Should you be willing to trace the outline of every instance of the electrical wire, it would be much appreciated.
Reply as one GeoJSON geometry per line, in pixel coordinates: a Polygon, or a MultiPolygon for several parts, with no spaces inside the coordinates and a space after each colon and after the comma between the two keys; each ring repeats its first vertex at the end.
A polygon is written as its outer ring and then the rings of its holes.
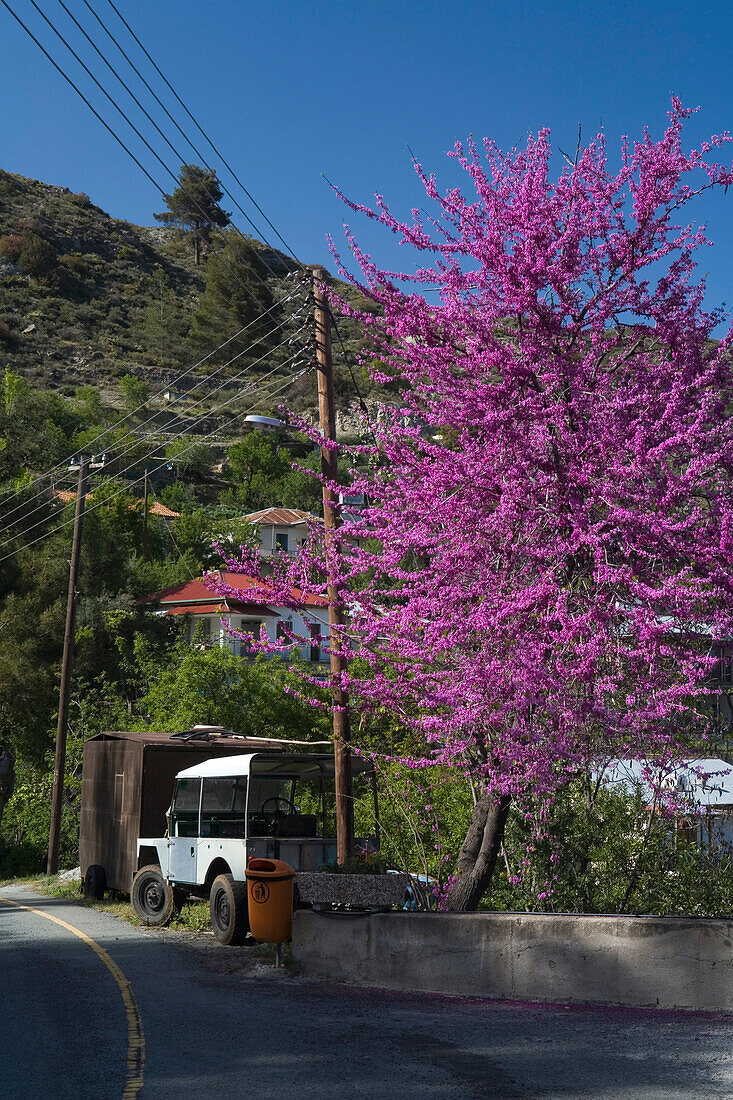
{"type": "MultiPolygon", "coordinates": [[[[249,409],[234,415],[232,421],[252,412],[261,405],[263,400],[269,400],[306,373],[307,367],[296,374],[288,378],[273,390],[265,394],[260,394],[257,403],[249,409]]],[[[0,558],[0,563],[31,547],[44,539],[68,526],[74,522],[73,518],[66,521],[35,539],[0,558]]],[[[141,476],[124,486],[104,500],[86,510],[86,514],[109,502],[119,496],[144,480],[146,475],[141,476]]],[[[194,446],[216,434],[218,427],[193,441],[179,453],[179,457],[189,451],[194,446]]],[[[148,472],[148,477],[168,465],[167,460],[163,459],[158,465],[148,472]]],[[[208,415],[225,407],[233,401],[234,397],[222,403],[208,415]]],[[[26,530],[24,535],[47,521],[41,520],[26,530]]],[[[14,542],[15,537],[0,544],[0,550],[14,542]]],[[[181,433],[177,438],[188,433],[181,433]]],[[[290,358],[295,359],[298,353],[290,358]]]]}
{"type": "MultiPolygon", "coordinates": [[[[87,0],[83,0],[85,5],[104,32],[193,151],[210,171],[212,170],[204,155],[190,139],[173,116],[105,23],[87,0]]],[[[173,145],[113,66],[69,10],[63,0],[58,1],[113,74],[181,162],[185,164],[185,158],[173,145]]],[[[235,196],[222,184],[223,191],[229,197],[260,239],[274,249],[267,237],[241,206],[235,196]]],[[[237,179],[240,187],[260,212],[294,259],[294,255],[270,221],[241,182],[237,179]]],[[[277,277],[265,258],[261,257],[273,277],[277,277]]],[[[155,68],[158,68],[141,45],[141,47],[155,68]]],[[[225,165],[234,176],[229,164],[225,165]]],[[[221,154],[217,154],[225,164],[221,154]]],[[[134,35],[128,25],[129,32],[134,35]]]]}
{"type": "MultiPolygon", "coordinates": [[[[299,330],[268,351],[236,374],[228,377],[218,386],[193,403],[192,408],[202,404],[227,385],[234,382],[265,359],[270,354],[278,350],[286,344],[294,341],[306,326],[302,326],[299,330]]],[[[131,428],[111,444],[111,448],[118,446],[126,439],[140,434],[140,430],[156,418],[157,413],[152,413],[147,420],[131,428]]],[[[217,369],[210,377],[214,377],[257,346],[259,340],[240,351],[217,369]]],[[[24,500],[5,513],[4,520],[22,508],[26,508],[30,502],[46,491],[44,486],[31,497],[24,500]]],[[[64,463],[60,463],[35,480],[40,480],[57,472],[63,473],[78,452],[78,448],[74,455],[68,456],[64,463]]],[[[115,429],[112,427],[99,434],[91,443],[103,438],[115,429]]],[[[276,326],[261,339],[270,338],[283,324],[276,326]]],[[[14,496],[24,493],[26,486],[15,491],[14,496]]],[[[119,458],[131,448],[127,447],[120,455],[114,456],[119,458]]],[[[90,450],[90,443],[84,450],[90,450]]]]}
{"type": "Polygon", "coordinates": [[[369,410],[365,400],[362,394],[340,331],[335,317],[329,305],[328,310],[329,316],[341,347],[342,356],[346,365],[356,392],[360,407],[366,419],[370,434],[375,445],[377,442],[373,427],[369,410]]]}
{"type": "MultiPolygon", "coordinates": [[[[179,179],[171,168],[161,157],[115,100],[73,48],[55,25],[42,10],[35,0],[29,0],[29,2],[86,73],[101,92],[162,167],[171,177],[175,183],[179,183],[179,179]]],[[[201,204],[195,199],[190,199],[205,221],[209,220],[208,215],[201,204]]],[[[247,284],[240,280],[242,286],[255,303],[259,304],[247,284]]],[[[159,184],[156,184],[163,198],[167,202],[169,197],[159,184]]],[[[204,186],[204,190],[213,204],[219,206],[209,191],[204,186]]],[[[268,285],[253,268],[253,272],[264,287],[268,285]]],[[[235,275],[231,265],[227,264],[231,275],[235,275]]]]}
{"type": "MultiPolygon", "coordinates": [[[[293,340],[292,336],[287,338],[274,348],[270,349],[256,360],[245,367],[235,375],[227,378],[217,387],[195,403],[192,408],[202,404],[222,389],[241,378],[271,354],[293,340]]],[[[45,493],[47,489],[43,488],[28,500],[23,501],[3,516],[4,521],[16,511],[25,510],[32,501],[45,493]]],[[[212,410],[208,410],[187,425],[185,429],[170,438],[167,442],[172,442],[186,433],[194,425],[212,414],[212,410]]],[[[294,358],[303,353],[302,349],[298,349],[284,364],[279,363],[257,380],[260,382],[289,362],[294,358]]],[[[118,454],[112,454],[111,458],[118,461],[135,448],[140,440],[133,438],[132,442],[118,454]]],[[[230,365],[257,345],[249,345],[251,346],[242,350],[220,369],[230,365]]],[[[138,459],[117,473],[118,477],[139,465],[141,461],[146,461],[146,459],[138,459]]],[[[41,510],[45,505],[45,501],[29,511],[24,511],[24,519],[28,518],[35,513],[41,510]]],[[[16,522],[11,523],[0,526],[0,532],[9,530],[16,522]]],[[[139,436],[139,429],[154,419],[155,413],[150,418],[135,430],[139,436]]],[[[128,432],[124,438],[135,434],[135,432],[128,432]]],[[[296,338],[305,326],[295,334],[296,338]]],[[[230,400],[235,400],[238,395],[234,395],[230,400]]],[[[278,329],[273,329],[268,336],[278,329]]]]}
{"type": "MultiPolygon", "coordinates": [[[[167,202],[166,193],[160,184],[150,173],[114,130],[92,105],[87,97],[54,59],[28,27],[12,9],[6,0],[0,1],[44,54],[54,67],[79,96],[105,128],[137,165],[167,202]]],[[[63,43],[132,129],[174,180],[178,182],[175,175],[163,161],[96,78],[38,6],[34,0],[29,0],[32,5],[63,43]]],[[[260,305],[245,282],[240,280],[242,286],[256,304],[260,305]]],[[[254,268],[253,272],[262,284],[266,285],[254,268]]],[[[196,203],[202,214],[206,215],[200,204],[196,203]]],[[[231,265],[227,264],[230,273],[234,275],[231,265]]]]}
{"type": "Polygon", "coordinates": [[[156,189],[164,196],[163,189],[124,142],[93,106],[89,100],[74,82],[57,63],[29,28],[13,10],[7,0],[0,0],[2,4],[42,52],[61,76],[72,88],[113,138],[130,157],[156,189]]]}
{"type": "MultiPolygon", "coordinates": [[[[295,259],[301,267],[305,267],[297,258],[294,251],[288,244],[228,163],[216,146],[208,136],[151,56],[112,0],[107,0],[108,4],[112,8],[131,36],[175,98],[201,134],[214,153],[223,163],[244,193],[262,216],[285,248],[287,253],[295,259]]],[[[205,159],[189,141],[190,145],[198,155],[205,159]]]]}
{"type": "MultiPolygon", "coordinates": [[[[6,0],[0,0],[6,8],[32,40],[41,50],[54,67],[80,97],[98,119],[127,153],[161,194],[166,197],[162,187],[150,174],[135,155],[96,110],[78,87],[57,63],[32,32],[10,7],[6,0]]],[[[176,181],[176,176],[153,148],[126,114],[119,106],[86,65],[60,32],[42,11],[34,0],[30,0],[31,4],[76,60],[125,121],[153,155],[169,175],[176,181]]],[[[257,208],[273,231],[282,242],[286,249],[292,252],[288,245],[279,233],[273,224],[242,183],[205,132],[162,73],[148,52],[139,40],[114,4],[110,4],[113,9],[124,24],[143,52],[202,134],[215,153],[222,159],[244,192],[257,208]]],[[[158,132],[163,138],[179,159],[183,159],[180,154],[159,128],[152,118],[126,84],[116,73],[109,62],[65,4],[60,0],[59,2],[64,10],[104,62],[117,78],[158,132]]],[[[144,82],[146,87],[150,87],[116,41],[113,35],[108,31],[103,22],[85,0],[85,4],[128,61],[144,82]]],[[[24,486],[5,498],[5,503],[26,491],[29,486],[24,486]]],[[[30,484],[31,485],[47,477],[56,469],[60,469],[63,465],[59,463],[53,470],[35,478],[30,484]]],[[[237,203],[238,207],[256,231],[260,231],[237,203]]],[[[259,257],[274,277],[276,275],[264,257],[259,257]]],[[[11,515],[22,507],[26,507],[29,502],[25,501],[16,508],[11,510],[11,515]]],[[[178,381],[195,369],[195,365],[178,377],[178,381]]],[[[99,434],[92,442],[102,438],[108,433],[109,429],[99,434]]],[[[274,303],[269,309],[259,316],[263,316],[281,303],[274,303]]],[[[253,274],[257,276],[263,285],[268,286],[254,269],[253,274]]],[[[197,155],[201,155],[194,145],[186,138],[187,142],[196,151],[197,155]]],[[[198,365],[215,353],[211,352],[200,361],[198,365]]],[[[164,106],[154,92],[150,89],[157,102],[164,106]]],[[[230,341],[225,341],[220,347],[224,347],[230,341]]],[[[242,236],[241,231],[235,226],[236,231],[242,236]]],[[[284,301],[288,301],[293,296],[287,296],[284,301]]],[[[230,339],[235,339],[244,329],[230,339]]],[[[166,114],[174,121],[167,109],[166,114]]],[[[270,242],[266,241],[269,247],[273,247],[270,242]]],[[[246,284],[245,289],[251,294],[246,284]]],[[[184,133],[178,125],[179,132],[184,133]]],[[[297,259],[296,263],[303,267],[297,259]]],[[[126,433],[123,439],[131,433],[126,433]]],[[[175,382],[168,385],[176,385],[175,382]]],[[[210,194],[208,198],[213,199],[210,194]]]]}
{"type": "MultiPolygon", "coordinates": [[[[39,536],[35,539],[11,552],[0,559],[0,563],[28,549],[61,530],[74,523],[74,518],[71,518],[49,531],[39,536]]],[[[91,505],[88,509],[85,510],[85,515],[99,507],[108,503],[144,479],[144,475],[127,486],[124,486],[104,500],[95,505],[91,505]]],[[[271,397],[275,396],[290,383],[295,381],[307,371],[304,370],[295,375],[290,379],[266,396],[271,397]]],[[[184,454],[200,441],[195,440],[185,449],[179,453],[184,454]]],[[[154,473],[165,466],[164,461],[148,473],[154,473]]],[[[213,432],[202,437],[202,440],[208,438],[215,433],[213,432]]],[[[15,540],[9,540],[9,542],[3,543],[0,549],[11,542],[15,540]]],[[[236,419],[242,415],[246,415],[246,413],[241,413],[232,419],[236,419]]],[[[258,404],[252,407],[252,409],[257,408],[258,404]]]]}
{"type": "MultiPolygon", "coordinates": [[[[42,45],[37,38],[9,6],[6,0],[0,0],[11,14],[34,42],[41,49],[44,54],[57,70],[79,95],[85,103],[90,108],[97,118],[101,121],[122,147],[129,154],[133,160],[141,169],[146,175],[147,177],[165,198],[165,193],[159,183],[154,180],[131,151],[99,114],[92,106],[88,100],[74,83],[55,61],[48,52],[42,45]]],[[[124,119],[146,146],[153,154],[159,162],[173,179],[176,180],[175,175],[164,161],[158,155],[131,121],[97,79],[88,67],[84,63],[62,35],[38,6],[35,0],[30,0],[31,4],[66,47],[72,55],[87,73],[102,92],[124,119]]],[[[108,67],[114,73],[114,70],[109,62],[76,19],[63,2],[63,0],[59,0],[59,2],[63,8],[78,28],[84,35],[108,67]]],[[[116,77],[128,92],[136,103],[151,122],[177,156],[182,159],[180,154],[168,140],[149,114],[127,86],[115,72],[116,77]]],[[[211,352],[196,364],[180,375],[173,383],[169,383],[169,386],[174,385],[202,363],[215,352],[211,352]]],[[[10,500],[26,491],[27,486],[23,486],[23,487],[15,491],[5,498],[5,502],[10,500]]],[[[287,296],[279,302],[275,302],[267,311],[260,315],[260,317],[271,311],[273,309],[278,305],[291,299],[293,295],[287,296]]],[[[154,66],[156,70],[160,72],[152,59],[140,42],[136,39],[141,48],[154,66]]],[[[267,286],[264,280],[260,277],[255,268],[252,272],[266,288],[267,286]]],[[[101,26],[106,30],[106,28],[89,4],[86,5],[99,21],[101,26]]],[[[275,277],[275,274],[267,262],[263,257],[259,257],[271,272],[275,277]]],[[[129,26],[124,20],[118,11],[117,13],[123,21],[134,38],[136,37],[129,26]]],[[[48,476],[48,471],[47,473],[36,478],[30,483],[31,486],[37,481],[44,477],[48,476]]],[[[272,224],[263,212],[261,211],[274,232],[277,232],[272,224]]],[[[196,121],[186,107],[181,101],[182,105],[194,122],[196,121]]],[[[92,442],[104,437],[107,432],[99,434],[92,442]]],[[[254,201],[241,183],[241,181],[238,181],[253,202],[254,201]]],[[[237,334],[229,339],[233,339],[248,327],[248,325],[237,334]]],[[[217,349],[217,351],[224,347],[228,341],[226,341],[217,349]]],[[[244,284],[243,284],[248,293],[253,297],[248,287],[244,284]]],[[[63,464],[59,463],[57,467],[52,469],[61,468],[63,464]]],[[[236,226],[236,230],[242,238],[243,236],[236,226]]],[[[115,43],[114,36],[107,32],[115,43]]],[[[231,273],[233,273],[230,265],[227,264],[231,273]]],[[[288,247],[286,242],[282,241],[286,248],[288,247]]],[[[250,221],[254,228],[258,228],[254,224],[250,221]]],[[[161,77],[165,80],[162,73],[160,73],[161,77]]],[[[212,143],[209,142],[215,150],[216,150],[212,143]]],[[[266,242],[271,247],[273,246],[268,242],[266,242]]],[[[245,216],[247,216],[243,210],[242,212],[245,216]]],[[[249,323],[254,325],[255,321],[249,323]]],[[[171,85],[171,90],[175,93],[171,85]]],[[[171,117],[169,112],[165,112],[171,117]]],[[[197,149],[192,144],[192,148],[197,149]]],[[[214,199],[209,194],[209,198],[214,199]]],[[[201,131],[204,135],[206,137],[205,133],[201,131]]],[[[142,404],[139,408],[143,408],[142,404]]],[[[126,56],[122,50],[124,56],[126,56]]],[[[159,101],[156,96],[156,100],[159,101]]],[[[145,82],[148,87],[147,82],[145,82]]]]}
{"type": "MultiPolygon", "coordinates": [[[[70,10],[63,0],[56,0],[99,57],[168,146],[182,165],[185,159],[182,153],[175,147],[126,82],[115,69],[110,61],[70,10]]],[[[223,190],[233,201],[245,219],[256,233],[261,235],[261,231],[231,193],[223,185],[223,190]]],[[[279,277],[264,256],[258,257],[273,278],[279,277]]],[[[215,205],[219,205],[217,201],[204,184],[204,192],[210,201],[215,205]]],[[[243,240],[247,240],[239,229],[231,223],[243,240]]],[[[106,30],[101,20],[100,25],[106,30]]],[[[259,277],[257,271],[252,272],[259,277]]],[[[166,170],[170,172],[166,165],[166,170]]]]}
{"type": "MultiPolygon", "coordinates": [[[[250,389],[244,391],[244,394],[240,393],[233,395],[224,402],[212,410],[208,410],[195,419],[182,430],[169,438],[166,442],[170,444],[181,438],[191,434],[191,430],[197,426],[203,421],[220,409],[245,395],[262,382],[264,378],[269,377],[282,367],[296,358],[301,353],[298,351],[283,364],[278,364],[265,374],[262,379],[258,379],[250,389]]],[[[149,453],[141,459],[136,460],[119,471],[116,476],[119,478],[139,467],[141,463],[145,463],[151,460],[155,450],[159,450],[159,444],[149,453]]],[[[22,534],[26,534],[31,530],[45,522],[45,519],[41,519],[31,526],[26,528],[22,534]]],[[[29,518],[35,513],[41,510],[44,505],[40,505],[28,513],[24,518],[29,518]]],[[[20,534],[0,545],[0,549],[14,538],[20,536],[20,534]]],[[[9,531],[9,527],[1,529],[9,531]]]]}
{"type": "MultiPolygon", "coordinates": [[[[149,403],[161,397],[168,390],[175,387],[214,355],[221,351],[278,306],[296,298],[290,294],[282,303],[275,303],[222,343],[204,356],[155,393],[149,396],[145,401],[129,412],[127,416],[133,416],[144,409],[149,403]]],[[[51,476],[58,471],[62,473],[75,455],[71,454],[43,473],[38,475],[25,485],[11,492],[0,503],[2,505],[23,493],[37,482],[51,476]]],[[[90,450],[96,444],[114,430],[114,426],[105,429],[87,442],[85,450],[90,450]]],[[[214,377],[234,361],[233,358],[208,376],[207,380],[214,377]]],[[[116,440],[115,445],[132,433],[135,429],[131,429],[116,440]]],[[[153,414],[142,426],[157,415],[153,414]]],[[[285,322],[279,323],[284,327],[285,322]]],[[[256,343],[249,346],[255,347],[256,343]]]]}

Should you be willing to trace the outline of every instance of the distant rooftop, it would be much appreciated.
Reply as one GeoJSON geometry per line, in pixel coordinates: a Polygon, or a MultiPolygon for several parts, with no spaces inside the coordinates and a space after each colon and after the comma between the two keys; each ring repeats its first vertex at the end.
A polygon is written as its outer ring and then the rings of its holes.
{"type": "Polygon", "coordinates": [[[272,507],[248,514],[243,518],[248,522],[262,526],[288,526],[303,525],[310,521],[321,523],[320,518],[306,511],[288,508],[272,507]]]}
{"type": "MultiPolygon", "coordinates": [[[[176,518],[181,514],[170,509],[159,502],[155,501],[149,505],[148,510],[149,514],[159,516],[163,518],[176,518]]],[[[69,503],[75,500],[77,495],[75,491],[67,490],[55,490],[55,494],[58,499],[64,503],[69,503]]],[[[142,500],[137,500],[128,505],[132,510],[142,506],[142,500]]],[[[93,493],[88,493],[84,496],[86,501],[93,499],[93,493]]]]}

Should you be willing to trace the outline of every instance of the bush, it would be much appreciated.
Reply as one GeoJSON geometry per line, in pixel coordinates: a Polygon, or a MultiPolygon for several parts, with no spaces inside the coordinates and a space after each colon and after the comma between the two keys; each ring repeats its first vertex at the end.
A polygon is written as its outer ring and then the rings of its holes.
{"type": "Polygon", "coordinates": [[[8,261],[12,263],[17,263],[20,256],[23,245],[23,237],[19,235],[5,235],[0,237],[0,254],[8,261]]]}
{"type": "Polygon", "coordinates": [[[186,438],[182,438],[168,444],[166,448],[166,460],[171,465],[178,476],[194,477],[205,477],[210,471],[212,456],[211,448],[203,443],[195,443],[186,438]]]}
{"type": "Polygon", "coordinates": [[[45,872],[46,858],[46,850],[28,842],[23,842],[7,846],[0,836],[0,880],[39,874],[45,872]]]}
{"type": "Polygon", "coordinates": [[[144,406],[148,399],[149,395],[149,387],[145,381],[129,374],[124,374],[119,381],[119,388],[124,404],[125,409],[132,412],[144,406]]]}
{"type": "Polygon", "coordinates": [[[41,281],[45,280],[55,271],[57,264],[57,255],[53,245],[35,232],[28,232],[23,234],[23,242],[17,261],[20,271],[41,281]]]}
{"type": "MultiPolygon", "coordinates": [[[[2,830],[3,836],[0,840],[0,878],[43,872],[47,856],[51,810],[52,771],[33,767],[21,761],[17,769],[16,789],[4,812],[2,830]]],[[[68,770],[66,778],[65,802],[63,807],[59,857],[61,867],[74,867],[78,865],[78,837],[81,781],[68,770]]]]}

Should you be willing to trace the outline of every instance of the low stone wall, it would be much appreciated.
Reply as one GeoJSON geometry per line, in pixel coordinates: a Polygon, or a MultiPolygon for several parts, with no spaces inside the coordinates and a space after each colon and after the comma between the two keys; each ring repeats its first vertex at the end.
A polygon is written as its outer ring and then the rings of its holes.
{"type": "Polygon", "coordinates": [[[320,913],[302,909],[293,916],[293,965],[296,973],[310,977],[363,983],[375,986],[522,1001],[642,1006],[733,1011],[733,920],[641,917],[485,913],[465,914],[413,913],[358,914],[320,913]]]}

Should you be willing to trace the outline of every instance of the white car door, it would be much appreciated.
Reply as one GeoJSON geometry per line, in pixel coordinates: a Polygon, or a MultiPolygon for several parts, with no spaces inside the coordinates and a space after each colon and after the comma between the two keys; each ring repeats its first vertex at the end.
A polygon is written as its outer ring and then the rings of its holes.
{"type": "Polygon", "coordinates": [[[169,869],[168,878],[175,882],[196,884],[196,876],[198,839],[193,837],[173,837],[168,840],[169,869]]]}

